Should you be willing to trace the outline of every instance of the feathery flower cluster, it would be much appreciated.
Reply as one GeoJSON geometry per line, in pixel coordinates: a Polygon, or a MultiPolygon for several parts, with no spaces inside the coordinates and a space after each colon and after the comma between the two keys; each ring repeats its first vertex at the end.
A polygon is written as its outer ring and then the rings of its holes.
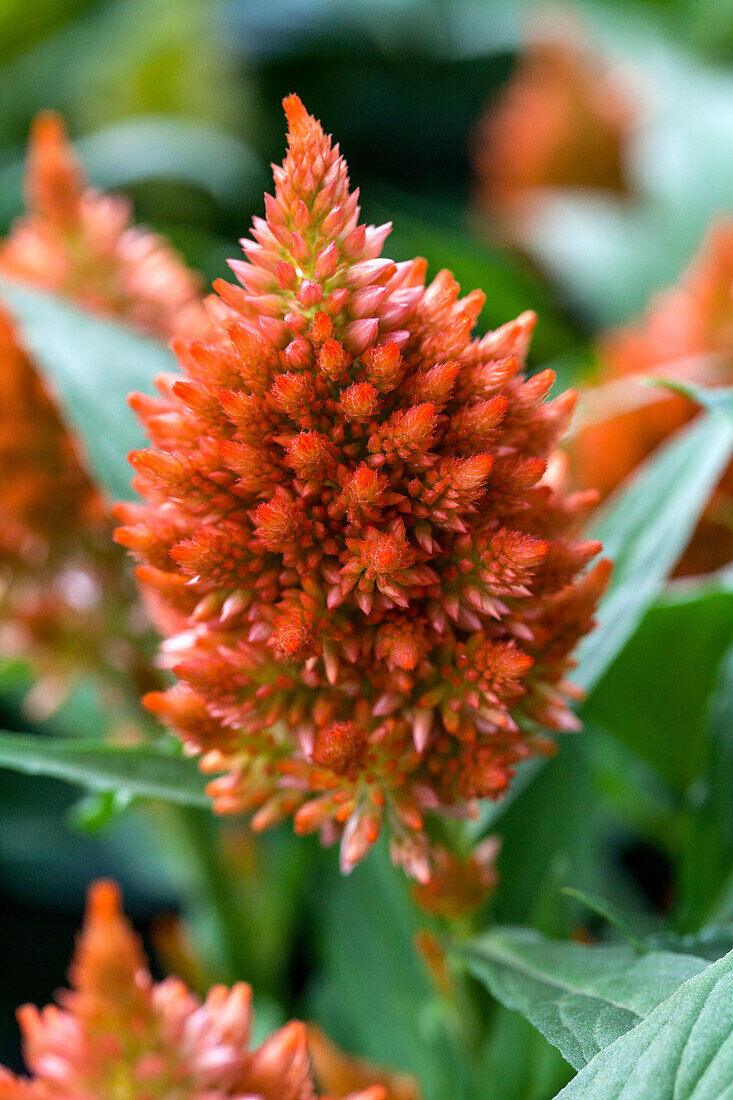
{"type": "MultiPolygon", "coordinates": [[[[252,995],[250,987],[242,982],[229,989],[215,985],[203,1003],[176,978],[153,983],[139,940],[122,913],[119,891],[113,883],[99,881],[90,891],[86,918],[70,972],[71,990],[59,994],[59,1007],[23,1006],[18,1014],[24,1041],[24,1057],[34,1079],[17,1078],[0,1067],[0,1100],[191,1100],[317,1100],[311,1079],[305,1026],[294,1021],[268,1037],[259,1048],[250,1049],[252,1025],[252,995]]],[[[351,1100],[384,1100],[384,1090],[375,1086],[352,1096],[351,1100]]]]}
{"type": "MultiPolygon", "coordinates": [[[[135,633],[128,608],[135,600],[121,578],[123,563],[111,544],[110,524],[103,501],[87,475],[77,449],[40,374],[22,349],[10,320],[0,308],[0,567],[3,577],[1,646],[4,652],[29,654],[40,678],[34,693],[35,704],[49,710],[82,667],[124,669],[140,685],[151,682],[130,632],[135,633]]],[[[163,339],[174,330],[203,335],[207,324],[196,278],[161,238],[131,226],[127,199],[99,194],[87,186],[81,166],[66,139],[61,120],[54,114],[41,114],[33,125],[26,178],[27,215],[19,220],[0,247],[0,273],[64,295],[92,311],[115,317],[163,339]]]]}
{"type": "Polygon", "coordinates": [[[395,263],[379,256],[390,226],[359,225],[359,210],[340,151],[294,95],[286,100],[290,148],[251,238],[242,242],[247,261],[230,261],[240,287],[220,281],[208,306],[219,335],[210,342],[177,342],[184,377],[159,379],[160,397],[134,397],[154,448],[132,455],[144,504],[122,505],[119,539],[144,562],[138,574],[179,683],[146,701],[210,772],[225,772],[208,786],[218,812],[255,811],[253,826],[261,829],[294,812],[297,832],[320,830],[325,842],[341,838],[342,867],[347,871],[367,852],[388,817],[394,859],[423,881],[431,875],[424,825],[425,811],[470,812],[474,800],[504,794],[517,762],[553,747],[543,732],[577,725],[565,702],[573,647],[592,624],[593,609],[607,577],[607,563],[580,575],[600,546],[572,538],[595,495],[564,493],[562,461],[551,455],[576,403],[572,392],[546,403],[552,371],[525,378],[523,366],[535,317],[529,312],[480,340],[470,335],[485,296],[477,290],[464,298],[448,270],[426,286],[424,260],[395,263]]]}
{"type": "MultiPolygon", "coordinates": [[[[698,408],[684,396],[661,390],[643,389],[633,384],[635,379],[648,373],[709,386],[733,385],[733,218],[714,226],[679,284],[654,298],[640,323],[605,336],[599,348],[601,368],[587,397],[608,394],[606,416],[585,426],[572,440],[572,456],[579,484],[597,486],[605,497],[661,443],[695,415],[698,408]]],[[[728,564],[733,558],[733,467],[728,468],[712,497],[691,544],[677,569],[678,575],[708,572],[728,564]]]]}
{"type": "Polygon", "coordinates": [[[501,218],[520,217],[542,190],[560,188],[598,189],[626,193],[625,151],[634,125],[635,112],[628,90],[570,33],[561,37],[543,32],[530,41],[520,59],[519,66],[496,105],[489,108],[480,121],[475,135],[474,156],[477,178],[477,200],[480,207],[501,218]]]}

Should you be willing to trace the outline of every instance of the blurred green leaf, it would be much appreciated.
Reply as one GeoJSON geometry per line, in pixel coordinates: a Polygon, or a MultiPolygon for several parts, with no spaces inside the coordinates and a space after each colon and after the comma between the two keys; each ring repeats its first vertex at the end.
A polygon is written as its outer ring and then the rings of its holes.
{"type": "Polygon", "coordinates": [[[489,827],[496,827],[504,842],[497,862],[502,887],[494,894],[494,918],[503,923],[527,923],[549,934],[564,934],[567,907],[559,895],[560,888],[574,882],[582,882],[590,888],[601,888],[604,884],[599,879],[601,868],[598,849],[599,807],[589,771],[586,750],[580,739],[569,738],[562,742],[559,754],[549,761],[543,760],[527,787],[513,801],[490,805],[488,809],[498,808],[500,816],[489,827]],[[563,806],[562,815],[557,812],[557,806],[563,806]]]}
{"type": "Polygon", "coordinates": [[[108,790],[90,792],[72,806],[67,816],[71,826],[79,831],[92,834],[102,831],[107,828],[123,813],[127,810],[134,800],[134,796],[127,790],[108,790]]]}
{"type": "Polygon", "coordinates": [[[731,992],[733,973],[733,956],[732,952],[687,981],[673,994],[656,1007],[642,1022],[602,1050],[557,1096],[557,1100],[648,1100],[652,1097],[672,1097],[676,1100],[729,1100],[733,1095],[733,999],[731,992]]]}
{"type": "Polygon", "coordinates": [[[259,157],[240,139],[204,123],[162,115],[146,115],[115,123],[78,141],[78,150],[94,184],[102,189],[125,188],[147,179],[173,179],[192,184],[207,192],[226,208],[238,211],[243,201],[261,200],[261,193],[268,184],[268,176],[259,157]]]}
{"type": "Polygon", "coordinates": [[[45,775],[101,791],[118,790],[142,797],[155,798],[191,806],[205,807],[209,805],[204,791],[205,781],[192,761],[151,747],[120,748],[94,740],[2,733],[0,737],[0,768],[7,768],[34,775],[45,775]]]}
{"type": "Polygon", "coordinates": [[[522,1012],[561,1052],[576,1069],[585,1066],[602,1050],[632,1028],[691,977],[706,969],[706,960],[671,952],[651,952],[641,955],[628,945],[589,946],[553,940],[531,930],[498,927],[481,936],[463,950],[470,969],[504,1006],[522,1012]]]}
{"type": "Polygon", "coordinates": [[[175,369],[175,358],[163,344],[141,336],[120,324],[93,316],[56,297],[0,278],[0,295],[18,324],[23,344],[60,395],[64,414],[83,442],[94,476],[114,499],[130,495],[130,468],[127,461],[128,450],[145,445],[144,436],[127,404],[128,393],[137,389],[149,391],[156,374],[175,369]]]}
{"type": "Polygon", "coordinates": [[[607,674],[601,679],[584,708],[584,717],[613,735],[649,763],[679,793],[701,773],[706,741],[704,731],[706,702],[715,684],[717,669],[731,638],[733,619],[733,585],[721,577],[695,584],[679,584],[650,610],[607,674]]]}
{"type": "MultiPolygon", "coordinates": [[[[679,922],[685,927],[694,928],[711,917],[721,901],[721,896],[733,880],[733,646],[720,664],[718,680],[710,699],[703,728],[705,762],[699,785],[692,789],[693,796],[686,833],[680,878],[679,922]]],[[[733,599],[729,605],[728,632],[733,621],[733,599]]]]}
{"type": "Polygon", "coordinates": [[[493,1015],[487,1040],[479,1056],[475,1076],[474,1096],[497,1100],[549,1100],[569,1079],[573,1071],[556,1048],[518,1012],[510,1011],[500,1004],[493,1015]],[[487,1093],[487,1082],[491,1088],[487,1093]]]}
{"type": "Polygon", "coordinates": [[[450,1040],[441,1021],[441,1008],[412,942],[419,925],[404,876],[392,866],[383,842],[345,880],[334,875],[319,884],[319,936],[324,978],[313,990],[308,1013],[338,1043],[380,1064],[417,1075],[426,1100],[460,1095],[457,1064],[450,1040]]]}
{"type": "Polygon", "coordinates": [[[615,494],[592,525],[590,535],[603,541],[603,552],[615,562],[610,588],[599,608],[597,629],[583,639],[578,651],[578,666],[572,678],[589,694],[635,631],[645,612],[657,597],[665,580],[684,550],[703,510],[733,451],[733,427],[722,418],[707,416],[697,418],[690,426],[677,434],[640,467],[626,487],[615,494]]]}
{"type": "Polygon", "coordinates": [[[665,951],[675,951],[715,961],[733,949],[733,922],[726,924],[714,924],[708,925],[696,932],[680,936],[670,932],[657,933],[648,937],[647,942],[650,947],[665,951]]]}

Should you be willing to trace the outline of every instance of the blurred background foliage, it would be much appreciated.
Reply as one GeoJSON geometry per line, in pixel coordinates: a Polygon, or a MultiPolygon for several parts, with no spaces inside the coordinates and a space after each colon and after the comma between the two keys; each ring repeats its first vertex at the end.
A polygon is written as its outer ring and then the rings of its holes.
{"type": "MultiPolygon", "coordinates": [[[[532,354],[535,367],[551,363],[566,385],[592,370],[594,335],[642,312],[651,292],[674,281],[696,250],[711,219],[733,207],[733,7],[728,0],[576,0],[571,16],[583,37],[621,72],[637,100],[639,121],[629,147],[630,194],[558,192],[534,212],[523,240],[512,242],[476,205],[472,151],[479,119],[513,74],[527,29],[539,11],[547,24],[568,18],[568,10],[511,0],[37,0],[1,0],[0,25],[0,233],[22,209],[22,168],[29,123],[47,106],[62,112],[95,185],[131,194],[138,220],[164,232],[208,281],[226,273],[226,260],[260,208],[271,161],[282,159],[284,130],[280,100],[292,90],[340,141],[370,220],[395,220],[387,252],[398,260],[417,254],[454,271],[463,288],[487,291],[481,326],[492,328],[530,307],[541,315],[532,354]]],[[[183,913],[197,949],[198,982],[243,975],[261,996],[264,1028],[293,1013],[317,1020],[346,1048],[419,1075],[427,1098],[443,1096],[454,1069],[446,1051],[452,1016],[409,943],[417,927],[404,882],[395,879],[379,851],[342,886],[332,855],[282,829],[258,841],[194,808],[177,817],[161,806],[119,807],[56,782],[0,770],[0,1063],[19,1066],[13,1008],[26,999],[45,1004],[62,981],[87,882],[101,874],[117,876],[162,968],[194,966],[184,932],[160,914],[183,913]],[[214,893],[222,903],[215,911],[201,899],[214,893]],[[204,846],[215,858],[195,861],[204,846]]],[[[561,935],[596,936],[603,923],[559,890],[578,885],[613,896],[651,933],[664,921],[684,933],[711,919],[733,921],[732,824],[720,777],[730,773],[730,726],[719,711],[730,704],[730,665],[723,656],[733,641],[733,582],[721,574],[669,586],[586,703],[587,735],[566,741],[559,756],[492,818],[505,843],[499,865],[502,881],[486,915],[561,935]],[[725,837],[708,860],[696,857],[711,835],[725,837]]],[[[498,1097],[542,1100],[562,1085],[570,1071],[561,1058],[519,1015],[500,1009],[482,1058],[498,1097]]],[[[22,705],[28,673],[18,662],[2,667],[0,727],[97,737],[104,724],[105,701],[90,683],[46,723],[29,718],[22,705]]]]}

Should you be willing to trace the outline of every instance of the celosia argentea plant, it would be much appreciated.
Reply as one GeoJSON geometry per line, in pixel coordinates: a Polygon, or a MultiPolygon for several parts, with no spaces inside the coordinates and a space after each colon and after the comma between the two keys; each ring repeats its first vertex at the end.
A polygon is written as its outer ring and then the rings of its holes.
{"type": "Polygon", "coordinates": [[[552,371],[527,377],[523,370],[535,316],[528,312],[481,339],[470,336],[485,297],[479,290],[462,299],[448,270],[426,285],[424,260],[395,263],[379,255],[391,226],[364,226],[338,149],[294,95],[284,102],[289,125],[289,154],[275,173],[275,192],[243,245],[247,261],[230,261],[240,286],[219,282],[209,306],[216,333],[208,342],[179,340],[177,350],[184,377],[160,379],[161,396],[134,398],[153,446],[132,456],[144,504],[125,505],[119,539],[141,558],[140,581],[166,640],[163,650],[179,681],[169,691],[148,696],[147,705],[176,731],[207,772],[223,772],[208,787],[218,812],[253,811],[257,829],[293,812],[299,833],[320,829],[326,842],[341,837],[342,868],[348,871],[378,838],[383,817],[389,822],[393,857],[421,881],[431,877],[430,850],[424,827],[426,811],[466,814],[478,799],[502,796],[519,761],[554,749],[545,732],[572,729],[578,723],[566,704],[573,647],[588,629],[609,565],[581,574],[600,546],[573,537],[595,494],[565,495],[562,463],[552,454],[576,403],[572,392],[548,402],[552,371]]]}
{"type": "MultiPolygon", "coordinates": [[[[232,988],[212,987],[203,1003],[176,977],[154,983],[140,943],[121,911],[119,892],[114,884],[102,881],[91,887],[85,923],[70,971],[71,990],[59,994],[59,1007],[22,1006],[18,1014],[24,1041],[24,1056],[33,1079],[18,1078],[0,1067],[0,1100],[317,1100],[310,1070],[305,1026],[293,1021],[268,1037],[259,1047],[251,1050],[252,990],[241,981],[232,988]]],[[[351,1096],[350,1100],[384,1100],[384,1088],[374,1086],[351,1096]]]]}

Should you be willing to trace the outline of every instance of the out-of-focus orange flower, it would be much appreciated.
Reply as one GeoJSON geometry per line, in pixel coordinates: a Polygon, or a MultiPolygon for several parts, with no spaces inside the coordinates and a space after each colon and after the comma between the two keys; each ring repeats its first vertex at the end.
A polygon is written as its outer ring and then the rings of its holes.
{"type": "Polygon", "coordinates": [[[307,1025],[307,1040],[317,1086],[333,1100],[340,1100],[364,1089],[383,1087],[385,1091],[385,1100],[421,1100],[416,1080],[412,1076],[396,1073],[346,1054],[335,1045],[322,1030],[313,1025],[307,1025]]]}
{"type": "MultiPolygon", "coordinates": [[[[30,658],[39,679],[31,699],[38,710],[50,711],[63,695],[69,682],[86,668],[131,677],[137,687],[156,682],[138,645],[142,621],[131,585],[124,578],[124,562],[112,544],[106,505],[87,475],[78,446],[64,423],[49,388],[22,348],[11,321],[0,306],[0,577],[2,581],[0,651],[30,658]]],[[[170,337],[174,330],[200,336],[208,327],[198,281],[162,238],[131,226],[129,205],[124,198],[103,195],[89,188],[59,117],[48,112],[37,117],[32,130],[25,187],[28,212],[13,227],[8,238],[0,244],[0,273],[66,296],[87,309],[121,320],[161,338],[170,337]]]]}
{"type": "MultiPolygon", "coordinates": [[[[654,298],[640,323],[607,335],[599,344],[600,370],[585,396],[590,411],[588,424],[572,439],[571,452],[578,484],[599,487],[603,497],[613,490],[663,441],[698,413],[697,407],[683,395],[642,387],[637,380],[644,375],[675,378],[707,386],[733,385],[733,218],[712,227],[694,261],[676,286],[654,298]]],[[[677,570],[679,575],[706,572],[728,564],[733,557],[733,467],[729,467],[711,500],[693,540],[677,570]]]]}
{"type": "Polygon", "coordinates": [[[592,626],[594,607],[608,577],[608,562],[584,573],[600,544],[575,538],[594,494],[566,494],[555,448],[573,413],[573,392],[545,401],[555,378],[550,370],[528,378],[523,367],[536,317],[528,312],[481,339],[470,337],[485,296],[476,290],[465,298],[448,270],[426,285],[424,260],[395,263],[379,255],[390,228],[361,225],[344,158],[294,95],[286,100],[290,149],[244,250],[249,261],[229,261],[241,286],[219,281],[210,309],[218,324],[215,342],[178,342],[183,377],[159,380],[160,397],[133,398],[153,446],[132,456],[144,504],[123,505],[120,538],[144,563],[137,573],[165,640],[164,652],[180,683],[146,701],[211,772],[225,772],[208,786],[217,811],[254,811],[256,829],[294,813],[296,830],[340,841],[345,872],[364,856],[388,821],[393,859],[422,882],[432,874],[423,816],[428,812],[472,813],[476,799],[503,795],[519,760],[554,749],[542,729],[562,731],[578,725],[567,704],[573,648],[592,626]]]}
{"type": "Polygon", "coordinates": [[[481,907],[490,891],[496,886],[498,879],[495,863],[500,845],[498,838],[488,837],[478,845],[471,854],[463,859],[445,847],[433,847],[433,875],[427,883],[415,883],[412,888],[413,898],[418,906],[428,913],[450,919],[456,919],[475,911],[481,907]]]}
{"type": "MultiPolygon", "coordinates": [[[[99,882],[90,891],[85,923],[70,970],[71,990],[60,993],[58,1007],[23,1006],[18,1014],[24,1042],[24,1057],[33,1079],[20,1079],[0,1069],[0,1100],[249,1100],[315,1100],[304,1025],[293,1021],[267,1038],[259,1048],[250,1049],[252,1022],[252,995],[250,987],[242,982],[229,989],[215,985],[203,1003],[176,977],[154,983],[139,941],[122,913],[119,891],[113,883],[99,882]]],[[[365,1090],[351,1100],[384,1100],[384,1089],[365,1090]]]]}
{"type": "Polygon", "coordinates": [[[474,160],[477,178],[477,201],[479,206],[501,219],[521,216],[543,190],[560,188],[599,189],[621,193],[627,190],[625,154],[636,116],[631,98],[624,86],[571,32],[561,37],[540,32],[530,41],[520,59],[517,71],[506,86],[497,104],[489,109],[479,123],[474,140],[474,160]]]}
{"type": "Polygon", "coordinates": [[[51,111],[37,116],[31,133],[25,189],[27,214],[16,222],[7,240],[0,245],[0,272],[65,296],[94,313],[126,321],[139,330],[167,339],[176,332],[195,336],[205,333],[207,325],[199,280],[162,237],[133,225],[130,202],[123,196],[100,193],[89,186],[79,160],[68,141],[62,119],[51,111]]]}

